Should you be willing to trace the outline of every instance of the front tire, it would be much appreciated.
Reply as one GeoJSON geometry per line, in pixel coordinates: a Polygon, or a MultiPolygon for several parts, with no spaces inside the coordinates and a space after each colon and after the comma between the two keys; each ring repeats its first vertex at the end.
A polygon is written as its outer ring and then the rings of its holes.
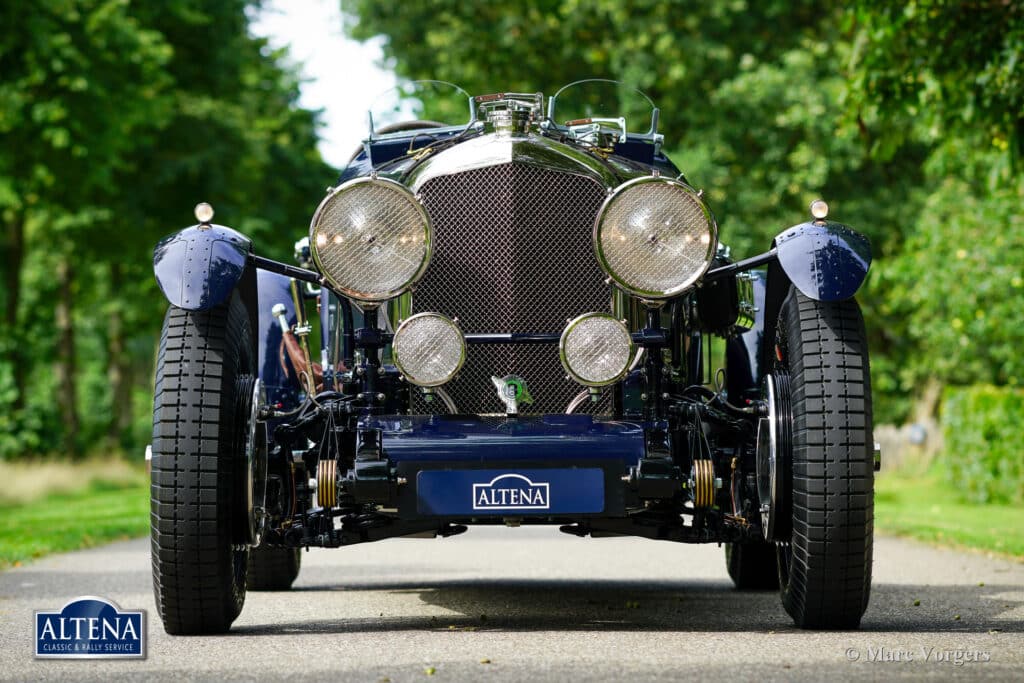
{"type": "Polygon", "coordinates": [[[783,605],[798,627],[812,629],[857,629],[869,601],[872,568],[873,504],[872,410],[866,337],[862,315],[856,301],[816,302],[792,288],[781,308],[775,351],[776,371],[789,374],[793,420],[791,464],[791,537],[778,545],[779,580],[783,605]]]}
{"type": "Polygon", "coordinates": [[[245,448],[256,369],[249,318],[236,291],[229,302],[205,311],[188,311],[171,306],[165,318],[158,357],[155,392],[151,498],[152,567],[157,608],[167,633],[174,635],[225,633],[240,613],[245,599],[248,549],[244,542],[246,524],[244,497],[245,448]]]}
{"type": "Polygon", "coordinates": [[[738,590],[775,590],[779,588],[775,545],[761,542],[749,542],[745,543],[725,543],[725,556],[728,573],[738,590]]]}
{"type": "Polygon", "coordinates": [[[301,553],[299,549],[261,546],[250,550],[247,580],[247,589],[253,591],[281,591],[288,590],[298,576],[301,565],[301,553]]]}

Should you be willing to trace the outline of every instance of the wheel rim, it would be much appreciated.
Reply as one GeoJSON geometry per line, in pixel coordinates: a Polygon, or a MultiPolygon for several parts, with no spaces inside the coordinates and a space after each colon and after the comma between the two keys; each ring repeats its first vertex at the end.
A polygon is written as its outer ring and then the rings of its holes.
{"type": "Polygon", "coordinates": [[[764,391],[768,415],[759,421],[757,439],[757,483],[763,534],[767,541],[782,541],[788,539],[791,527],[791,496],[792,412],[789,374],[778,369],[766,376],[764,391]]]}
{"type": "Polygon", "coordinates": [[[242,519],[240,526],[241,544],[255,546],[260,542],[265,520],[266,464],[266,437],[263,423],[259,421],[259,411],[265,402],[263,386],[259,379],[247,375],[238,379],[238,407],[236,415],[240,418],[239,435],[239,449],[243,458],[241,487],[242,519]]]}

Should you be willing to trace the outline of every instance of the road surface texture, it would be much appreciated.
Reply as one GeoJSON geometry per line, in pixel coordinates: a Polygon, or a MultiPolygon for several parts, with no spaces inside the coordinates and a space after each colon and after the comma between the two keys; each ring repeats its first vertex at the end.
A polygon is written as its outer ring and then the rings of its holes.
{"type": "Polygon", "coordinates": [[[214,637],[169,637],[164,633],[152,598],[148,541],[141,539],[49,558],[0,574],[0,680],[242,680],[437,681],[586,681],[795,680],[936,678],[964,677],[1024,681],[1024,563],[933,548],[904,540],[877,538],[871,604],[859,632],[802,632],[793,628],[775,593],[735,592],[724,569],[723,549],[626,538],[576,539],[551,528],[473,528],[462,536],[446,539],[398,539],[337,550],[315,550],[303,555],[303,569],[292,593],[249,593],[242,614],[229,635],[214,637]],[[147,660],[33,660],[33,610],[58,608],[80,594],[108,597],[125,609],[147,609],[149,639],[147,660]]]}

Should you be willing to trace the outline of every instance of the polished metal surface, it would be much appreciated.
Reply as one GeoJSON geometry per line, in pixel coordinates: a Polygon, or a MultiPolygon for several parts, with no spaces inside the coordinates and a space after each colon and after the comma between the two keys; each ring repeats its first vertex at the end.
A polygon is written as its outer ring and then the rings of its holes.
{"type": "Polygon", "coordinates": [[[485,131],[492,131],[499,134],[527,133],[533,123],[533,119],[528,111],[513,109],[507,109],[505,110],[498,110],[491,112],[485,122],[485,131]]]}
{"type": "Polygon", "coordinates": [[[717,249],[717,225],[708,207],[691,187],[676,180],[653,175],[633,179],[619,186],[609,195],[601,209],[594,227],[594,245],[602,269],[622,288],[645,299],[656,300],[677,296],[697,283],[709,267],[717,249]]]}
{"type": "Polygon", "coordinates": [[[515,133],[524,134],[537,125],[543,117],[543,94],[538,93],[501,93],[473,97],[477,105],[480,120],[484,123],[484,131],[502,134],[515,133]]]}
{"type": "Polygon", "coordinates": [[[769,373],[765,379],[765,398],[767,405],[766,415],[759,420],[757,436],[757,484],[763,535],[767,541],[787,541],[792,528],[789,521],[792,503],[789,481],[792,475],[792,440],[793,418],[790,400],[790,386],[789,375],[785,373],[769,373]]]}
{"type": "MultiPolygon", "coordinates": [[[[573,172],[562,171],[565,164],[505,163],[476,167],[446,175],[433,174],[418,184],[418,193],[433,221],[436,247],[430,267],[412,295],[415,310],[436,311],[456,319],[467,334],[497,332],[557,332],[581,312],[609,310],[611,293],[597,264],[591,244],[591,228],[608,186],[578,163],[569,164],[573,172]]],[[[514,374],[527,380],[535,403],[521,407],[522,413],[561,413],[580,389],[566,378],[555,345],[471,344],[461,374],[445,387],[462,412],[484,414],[504,411],[489,378],[514,374]]],[[[585,407],[587,412],[604,413],[611,411],[609,398],[585,407]]],[[[415,398],[413,412],[433,412],[442,408],[415,398]]],[[[443,168],[454,168],[446,161],[443,168]]]]}
{"type": "Polygon", "coordinates": [[[243,446],[243,452],[245,472],[243,485],[246,509],[245,543],[254,546],[259,545],[266,520],[266,507],[267,457],[265,441],[260,439],[257,430],[265,428],[259,418],[260,410],[266,403],[265,393],[260,378],[255,378],[252,383],[252,392],[250,400],[243,446]]]}
{"type": "Polygon", "coordinates": [[[446,316],[433,312],[423,312],[405,319],[395,332],[392,348],[393,359],[396,366],[410,383],[423,387],[435,387],[446,383],[461,369],[466,357],[466,343],[461,331],[455,323],[446,316]]]}
{"type": "Polygon", "coordinates": [[[491,133],[472,138],[444,150],[415,167],[405,180],[414,192],[419,193],[423,187],[433,179],[442,176],[511,163],[580,176],[590,179],[604,188],[612,188],[627,178],[623,176],[625,169],[617,167],[580,148],[560,143],[547,137],[533,134],[501,133],[491,133]]]}
{"type": "Polygon", "coordinates": [[[358,301],[369,302],[384,302],[403,293],[420,278],[429,264],[432,244],[430,219],[420,203],[403,184],[384,178],[367,177],[349,181],[335,189],[320,203],[311,222],[311,255],[318,269],[337,290],[358,301]]]}
{"type": "Polygon", "coordinates": [[[739,302],[737,318],[733,326],[733,332],[740,333],[748,331],[756,327],[756,314],[758,310],[754,292],[754,281],[759,275],[747,272],[737,274],[735,278],[737,286],[737,294],[739,302]]]}

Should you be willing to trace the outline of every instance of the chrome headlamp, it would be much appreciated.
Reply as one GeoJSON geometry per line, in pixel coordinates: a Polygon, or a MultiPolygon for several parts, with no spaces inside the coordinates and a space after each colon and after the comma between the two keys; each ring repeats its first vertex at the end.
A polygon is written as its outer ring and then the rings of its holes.
{"type": "Polygon", "coordinates": [[[432,229],[428,215],[421,203],[404,185],[390,180],[371,178],[359,178],[343,184],[329,194],[318,207],[311,224],[311,252],[318,269],[335,289],[356,300],[373,303],[394,298],[409,289],[425,273],[432,251],[432,229]]]}
{"type": "Polygon", "coordinates": [[[412,316],[401,323],[394,335],[392,346],[395,365],[410,383],[423,387],[436,387],[450,381],[462,367],[466,356],[466,347],[464,335],[454,321],[439,313],[423,312],[412,316]]]}
{"type": "Polygon", "coordinates": [[[696,283],[710,265],[717,247],[717,227],[708,208],[692,188],[676,180],[651,176],[631,180],[621,185],[607,198],[597,216],[594,231],[594,242],[598,260],[604,272],[624,290],[646,299],[663,299],[678,295],[696,283]]]}
{"type": "Polygon", "coordinates": [[[631,335],[625,324],[606,313],[591,312],[579,316],[568,323],[560,338],[560,357],[564,368],[575,381],[586,386],[597,387],[608,385],[618,381],[626,375],[635,350],[631,335]]]}

